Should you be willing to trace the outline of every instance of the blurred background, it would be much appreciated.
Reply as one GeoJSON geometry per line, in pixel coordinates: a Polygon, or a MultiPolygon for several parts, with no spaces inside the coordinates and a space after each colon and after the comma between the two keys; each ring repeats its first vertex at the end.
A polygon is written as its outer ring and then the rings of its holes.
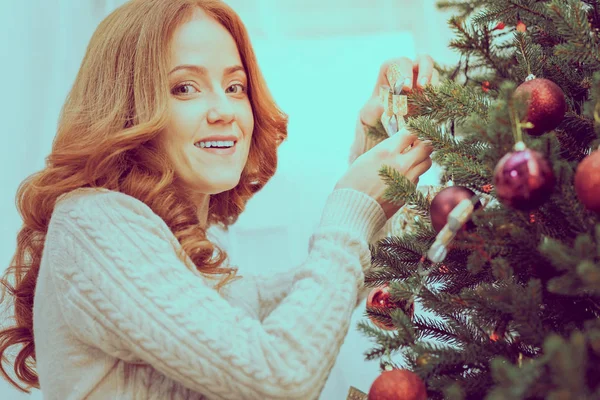
{"type": "MultiPolygon", "coordinates": [[[[446,24],[449,15],[438,11],[433,0],[226,0],[240,15],[248,28],[261,67],[275,99],[289,116],[289,139],[280,147],[278,171],[269,184],[250,201],[246,211],[226,235],[227,248],[231,261],[243,271],[262,274],[292,268],[302,262],[307,253],[309,235],[319,221],[321,211],[328,194],[345,171],[358,112],[372,92],[380,65],[388,58],[404,56],[412,58],[421,53],[428,53],[441,64],[454,64],[459,59],[447,46],[452,35],[446,24]]],[[[59,111],[76,74],[91,35],[100,21],[125,0],[31,0],[5,2],[0,11],[0,73],[3,93],[0,97],[0,114],[2,123],[0,167],[0,271],[8,265],[16,246],[16,233],[22,223],[13,202],[17,187],[24,178],[43,167],[54,137],[59,111]]],[[[350,385],[366,392],[379,373],[377,361],[365,362],[363,354],[372,344],[356,330],[356,323],[364,318],[364,303],[355,311],[350,331],[321,397],[328,400],[345,399],[350,385]]],[[[35,390],[32,395],[22,394],[0,379],[0,400],[41,399],[41,393],[35,390]]],[[[438,171],[434,166],[420,181],[420,185],[438,184],[438,171]]]]}

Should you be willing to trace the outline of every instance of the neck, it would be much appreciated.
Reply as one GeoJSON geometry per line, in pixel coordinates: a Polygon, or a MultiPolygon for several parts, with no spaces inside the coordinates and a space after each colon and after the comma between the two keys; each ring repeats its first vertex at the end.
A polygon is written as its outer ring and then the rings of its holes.
{"type": "Polygon", "coordinates": [[[206,194],[201,194],[197,203],[197,214],[200,225],[205,228],[207,227],[208,213],[209,203],[210,199],[210,195],[206,194]]]}

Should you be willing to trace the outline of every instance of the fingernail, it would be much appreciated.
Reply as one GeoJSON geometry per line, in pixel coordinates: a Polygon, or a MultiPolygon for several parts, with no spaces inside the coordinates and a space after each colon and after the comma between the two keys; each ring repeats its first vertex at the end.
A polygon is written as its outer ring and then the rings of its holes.
{"type": "Polygon", "coordinates": [[[428,81],[428,79],[426,78],[421,78],[419,81],[419,82],[421,86],[421,87],[425,87],[427,85],[428,81]]]}
{"type": "Polygon", "coordinates": [[[433,143],[431,142],[433,141],[427,140],[422,142],[424,143],[424,144],[428,146],[432,146],[433,143]]]}

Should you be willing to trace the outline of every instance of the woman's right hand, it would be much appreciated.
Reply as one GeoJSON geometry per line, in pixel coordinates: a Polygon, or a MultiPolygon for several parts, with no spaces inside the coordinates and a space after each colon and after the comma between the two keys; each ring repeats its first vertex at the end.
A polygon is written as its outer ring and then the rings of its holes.
{"type": "Polygon", "coordinates": [[[430,143],[420,141],[405,128],[384,140],[357,158],[350,166],[348,170],[336,185],[334,189],[349,188],[365,193],[373,198],[380,204],[388,219],[396,213],[403,204],[394,204],[384,200],[383,196],[387,186],[378,173],[383,164],[393,168],[416,184],[420,176],[432,166],[430,155],[434,149],[430,143]],[[410,145],[414,146],[410,149],[405,151],[410,145]]]}

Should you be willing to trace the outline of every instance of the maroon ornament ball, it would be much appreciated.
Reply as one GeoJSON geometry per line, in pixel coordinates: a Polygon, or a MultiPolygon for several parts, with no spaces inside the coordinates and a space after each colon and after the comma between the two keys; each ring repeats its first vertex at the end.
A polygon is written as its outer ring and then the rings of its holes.
{"type": "Polygon", "coordinates": [[[547,79],[541,78],[534,78],[523,83],[514,91],[514,97],[519,98],[523,100],[527,99],[527,114],[526,118],[523,122],[531,122],[534,128],[526,128],[525,131],[529,134],[535,136],[539,136],[546,132],[550,131],[557,127],[563,120],[566,110],[566,102],[564,94],[561,88],[553,82],[547,79]]]}
{"type": "MultiPolygon", "coordinates": [[[[372,289],[367,298],[366,306],[370,308],[377,308],[389,310],[400,308],[404,310],[411,319],[414,314],[414,303],[413,301],[407,311],[407,300],[396,302],[393,301],[389,292],[389,285],[386,284],[372,289]]],[[[370,317],[371,321],[377,326],[385,330],[394,330],[397,328],[391,323],[387,324],[379,321],[374,318],[370,317]]]]}
{"type": "Polygon", "coordinates": [[[425,385],[421,378],[416,374],[410,371],[403,369],[393,369],[389,371],[383,371],[380,376],[376,378],[372,384],[368,394],[368,400],[427,400],[427,390],[425,385]]]}
{"type": "Polygon", "coordinates": [[[596,150],[581,161],[577,168],[575,176],[575,188],[578,198],[585,207],[593,212],[600,213],[600,150],[596,150]]]}
{"type": "Polygon", "coordinates": [[[503,204],[509,207],[520,210],[530,210],[535,208],[542,204],[552,194],[556,181],[553,171],[546,159],[539,152],[529,149],[512,152],[505,155],[498,163],[494,172],[494,183],[498,200],[503,204]]]}
{"type": "MultiPolygon", "coordinates": [[[[430,210],[430,215],[433,228],[436,232],[440,232],[447,222],[448,216],[453,209],[462,201],[466,199],[472,199],[476,194],[468,188],[461,186],[450,186],[440,191],[434,198],[431,203],[430,210]]],[[[475,226],[470,220],[462,229],[470,229],[475,226]]],[[[476,208],[480,207],[482,203],[477,203],[476,208]]]]}

